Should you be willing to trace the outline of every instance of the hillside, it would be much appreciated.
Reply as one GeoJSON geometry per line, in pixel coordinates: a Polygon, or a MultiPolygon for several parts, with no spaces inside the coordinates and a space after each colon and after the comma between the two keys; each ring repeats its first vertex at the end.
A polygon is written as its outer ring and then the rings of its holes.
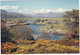
{"type": "Polygon", "coordinates": [[[63,18],[63,16],[65,13],[66,12],[59,13],[55,13],[51,12],[47,13],[42,13],[32,14],[34,15],[30,14],[25,14],[14,12],[9,12],[5,10],[0,10],[1,12],[1,18],[63,18]]]}
{"type": "Polygon", "coordinates": [[[61,12],[63,13],[56,13],[50,12],[48,13],[39,13],[34,15],[33,18],[62,18],[65,13],[61,12]]]}
{"type": "Polygon", "coordinates": [[[28,17],[24,15],[19,13],[13,12],[8,12],[4,10],[1,10],[1,18],[26,18],[28,17]]]}

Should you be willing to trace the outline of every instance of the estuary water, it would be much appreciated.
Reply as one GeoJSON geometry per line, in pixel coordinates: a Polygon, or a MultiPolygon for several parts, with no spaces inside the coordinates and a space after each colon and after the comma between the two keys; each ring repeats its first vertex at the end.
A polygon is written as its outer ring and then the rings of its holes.
{"type": "MultiPolygon", "coordinates": [[[[31,24],[27,26],[29,26],[34,32],[34,35],[39,36],[43,34],[44,33],[38,30],[44,26],[45,25],[41,25],[31,24]]],[[[58,40],[66,38],[63,36],[56,35],[49,33],[48,34],[50,35],[50,39],[53,40],[58,40]]],[[[28,20],[27,23],[32,23],[36,21],[34,21],[28,20]]]]}

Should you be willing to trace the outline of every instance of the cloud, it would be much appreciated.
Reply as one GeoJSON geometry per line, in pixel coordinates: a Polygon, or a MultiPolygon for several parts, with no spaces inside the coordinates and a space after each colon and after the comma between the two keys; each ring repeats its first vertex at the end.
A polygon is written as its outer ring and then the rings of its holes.
{"type": "Polygon", "coordinates": [[[18,6],[0,6],[0,9],[5,9],[3,10],[12,9],[18,9],[20,7],[18,6]]]}
{"type": "Polygon", "coordinates": [[[59,8],[54,10],[52,9],[41,9],[33,10],[29,9],[17,10],[16,12],[28,14],[32,14],[43,13],[47,13],[51,12],[58,13],[68,11],[70,11],[70,9],[67,9],[59,8]]]}
{"type": "Polygon", "coordinates": [[[52,9],[42,9],[36,10],[33,12],[40,13],[44,13],[55,12],[62,12],[69,11],[71,9],[67,9],[59,8],[54,10],[52,9]]]}
{"type": "Polygon", "coordinates": [[[55,10],[53,11],[55,12],[64,12],[69,10],[67,9],[59,8],[55,10]]]}
{"type": "Polygon", "coordinates": [[[28,13],[30,11],[27,9],[23,9],[21,10],[15,10],[15,12],[22,13],[28,13]]]}
{"type": "Polygon", "coordinates": [[[0,6],[0,9],[5,10],[12,10],[14,13],[14,11],[19,13],[32,14],[43,13],[47,13],[52,12],[56,13],[68,11],[71,9],[67,9],[59,8],[54,10],[52,9],[36,9],[38,10],[30,9],[18,9],[21,7],[17,6],[0,6]]]}
{"type": "Polygon", "coordinates": [[[32,12],[39,13],[46,13],[53,12],[53,10],[51,9],[38,9],[40,10],[36,10],[32,12]]]}

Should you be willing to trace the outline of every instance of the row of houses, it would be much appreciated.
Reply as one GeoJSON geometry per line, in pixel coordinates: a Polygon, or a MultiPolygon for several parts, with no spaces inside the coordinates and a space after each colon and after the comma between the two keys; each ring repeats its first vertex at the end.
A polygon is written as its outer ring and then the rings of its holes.
{"type": "Polygon", "coordinates": [[[64,21],[48,21],[44,20],[46,21],[40,21],[36,23],[48,24],[54,24],[63,23],[67,23],[64,21]]]}
{"type": "MultiPolygon", "coordinates": [[[[67,20],[60,21],[54,20],[55,21],[43,20],[37,19],[36,22],[41,22],[45,24],[49,24],[54,23],[52,24],[64,23],[71,23],[76,21],[73,19],[67,21],[67,20]]],[[[77,20],[76,22],[78,22],[77,20]]]]}
{"type": "Polygon", "coordinates": [[[24,23],[24,21],[18,20],[12,20],[2,19],[6,22],[6,26],[11,27],[12,26],[19,25],[23,25],[24,23]]]}

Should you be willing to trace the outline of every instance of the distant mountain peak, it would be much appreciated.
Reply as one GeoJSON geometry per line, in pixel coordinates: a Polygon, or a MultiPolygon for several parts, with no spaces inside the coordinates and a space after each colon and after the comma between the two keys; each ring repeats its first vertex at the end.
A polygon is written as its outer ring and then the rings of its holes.
{"type": "Polygon", "coordinates": [[[14,12],[8,12],[4,10],[1,10],[1,18],[26,18],[28,17],[20,13],[14,12]]]}
{"type": "Polygon", "coordinates": [[[52,12],[46,13],[39,13],[34,15],[28,14],[23,14],[15,12],[8,12],[4,10],[1,10],[1,18],[62,18],[65,13],[64,12],[62,13],[56,13],[52,12]]]}

